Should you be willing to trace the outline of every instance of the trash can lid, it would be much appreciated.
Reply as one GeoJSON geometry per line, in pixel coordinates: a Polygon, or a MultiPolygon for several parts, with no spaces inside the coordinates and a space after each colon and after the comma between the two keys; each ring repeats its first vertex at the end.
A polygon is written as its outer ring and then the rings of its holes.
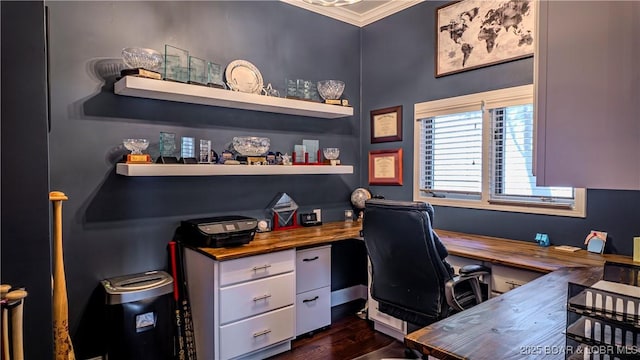
{"type": "Polygon", "coordinates": [[[173,277],[164,271],[150,271],[146,272],[110,278],[101,281],[107,296],[106,300],[108,304],[118,304],[141,300],[166,294],[173,291],[173,277]]]}

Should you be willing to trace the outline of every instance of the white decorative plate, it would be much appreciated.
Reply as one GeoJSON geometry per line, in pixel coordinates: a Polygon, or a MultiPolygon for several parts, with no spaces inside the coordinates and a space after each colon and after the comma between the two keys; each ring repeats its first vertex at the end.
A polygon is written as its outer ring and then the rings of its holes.
{"type": "Polygon", "coordinates": [[[226,68],[225,73],[226,81],[229,88],[235,91],[260,94],[263,88],[263,79],[259,70],[250,62],[243,60],[235,60],[230,62],[226,68]]]}

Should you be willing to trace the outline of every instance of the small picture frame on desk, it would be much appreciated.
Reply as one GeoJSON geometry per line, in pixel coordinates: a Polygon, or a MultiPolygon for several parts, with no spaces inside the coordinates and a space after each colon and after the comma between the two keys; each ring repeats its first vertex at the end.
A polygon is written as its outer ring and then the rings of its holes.
{"type": "Polygon", "coordinates": [[[377,143],[398,141],[402,141],[402,106],[400,105],[371,111],[371,143],[377,143]]]}

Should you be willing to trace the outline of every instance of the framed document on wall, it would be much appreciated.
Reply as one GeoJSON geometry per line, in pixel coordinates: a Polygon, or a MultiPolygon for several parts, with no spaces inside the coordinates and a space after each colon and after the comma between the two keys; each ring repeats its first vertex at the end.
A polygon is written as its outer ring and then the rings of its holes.
{"type": "Polygon", "coordinates": [[[369,185],[402,185],[402,149],[383,150],[371,151],[369,153],[369,185]]]}
{"type": "Polygon", "coordinates": [[[402,105],[371,111],[371,143],[376,143],[398,141],[402,141],[402,105]]]}

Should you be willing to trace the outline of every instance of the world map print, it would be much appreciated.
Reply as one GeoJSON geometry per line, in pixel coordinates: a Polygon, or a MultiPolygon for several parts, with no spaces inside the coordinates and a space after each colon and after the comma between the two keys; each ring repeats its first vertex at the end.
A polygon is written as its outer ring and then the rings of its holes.
{"type": "Polygon", "coordinates": [[[531,55],[534,51],[535,4],[533,0],[465,0],[439,8],[437,12],[437,33],[436,76],[441,76],[515,59],[531,55]]]}

